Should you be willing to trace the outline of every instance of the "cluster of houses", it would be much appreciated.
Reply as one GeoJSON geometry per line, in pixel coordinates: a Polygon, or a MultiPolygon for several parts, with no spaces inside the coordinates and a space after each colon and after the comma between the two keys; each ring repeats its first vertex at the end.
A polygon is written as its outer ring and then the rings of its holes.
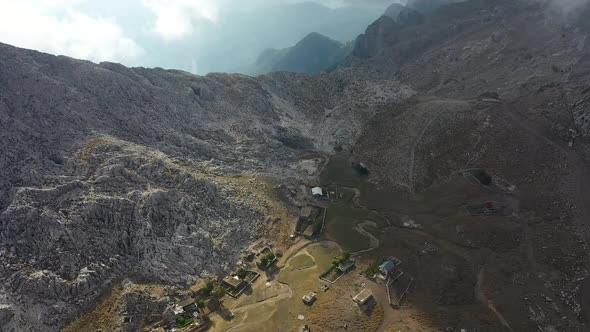
{"type": "Polygon", "coordinates": [[[209,327],[210,323],[207,317],[208,312],[208,308],[199,308],[194,299],[188,298],[176,304],[173,308],[174,319],[172,323],[172,331],[177,327],[190,326],[187,331],[192,332],[196,332],[205,331],[209,327]]]}
{"type": "Polygon", "coordinates": [[[324,225],[326,213],[326,208],[317,206],[306,206],[301,208],[299,218],[296,225],[295,229],[295,233],[303,236],[306,238],[311,239],[320,235],[324,229],[324,225]]]}
{"type": "MultiPolygon", "coordinates": [[[[182,327],[183,331],[194,332],[204,331],[210,325],[207,316],[212,312],[218,309],[221,302],[219,299],[224,295],[219,295],[220,291],[228,295],[235,298],[239,297],[250,285],[258,279],[260,273],[254,270],[249,269],[251,265],[255,265],[260,268],[266,268],[276,262],[278,253],[275,253],[270,246],[265,246],[258,250],[246,251],[243,256],[243,260],[252,263],[249,265],[241,261],[237,263],[239,268],[237,271],[215,281],[210,281],[207,287],[209,288],[206,293],[204,288],[193,294],[196,298],[202,298],[198,302],[194,297],[186,298],[172,306],[171,327],[173,329],[182,327]],[[260,261],[265,261],[262,265],[260,261]],[[258,258],[255,264],[253,262],[258,258]]],[[[230,317],[234,314],[229,313],[230,317]]]]}

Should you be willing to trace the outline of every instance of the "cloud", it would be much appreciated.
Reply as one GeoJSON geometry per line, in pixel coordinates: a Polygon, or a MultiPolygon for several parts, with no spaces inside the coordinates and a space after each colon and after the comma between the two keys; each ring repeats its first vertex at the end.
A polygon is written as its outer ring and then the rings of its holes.
{"type": "MultiPolygon", "coordinates": [[[[234,10],[241,11],[280,5],[285,4],[306,2],[310,0],[193,0],[142,0],[143,6],[149,10],[155,17],[155,21],[151,27],[151,31],[156,33],[161,38],[168,41],[176,41],[184,39],[191,36],[198,31],[200,24],[204,22],[211,22],[215,23],[223,12],[234,10]]],[[[350,6],[368,6],[379,7],[385,10],[386,7],[393,2],[401,2],[405,4],[406,0],[313,0],[315,2],[331,8],[350,6]]]]}
{"type": "Polygon", "coordinates": [[[145,7],[152,11],[156,18],[155,22],[152,28],[159,36],[166,40],[176,40],[184,38],[191,35],[196,29],[195,21],[200,20],[216,21],[218,17],[220,8],[220,1],[210,0],[143,0],[142,2],[145,7]]]}
{"type": "Polygon", "coordinates": [[[57,54],[96,61],[109,61],[134,63],[142,53],[142,49],[130,38],[125,35],[121,27],[112,19],[101,17],[94,17],[74,9],[81,0],[2,0],[2,11],[0,11],[0,41],[17,46],[57,54]]]}
{"type": "MultiPolygon", "coordinates": [[[[127,65],[157,66],[177,66],[176,62],[167,59],[179,59],[188,54],[194,55],[204,48],[223,48],[223,45],[239,42],[239,40],[222,41],[218,38],[229,38],[235,35],[226,33],[234,29],[247,29],[247,25],[262,26],[266,19],[258,14],[262,10],[287,4],[311,1],[333,8],[352,5],[357,6],[385,9],[386,5],[395,0],[99,0],[0,0],[0,42],[54,54],[61,54],[88,60],[121,62],[127,65]],[[169,47],[168,52],[163,52],[162,47],[169,47]],[[174,42],[174,48],[170,48],[169,42],[174,42]],[[246,21],[250,19],[254,21],[250,24],[246,21]]],[[[291,32],[285,27],[277,26],[277,31],[291,32]]],[[[260,47],[259,43],[251,49],[260,47]]],[[[232,57],[228,54],[225,58],[232,57]]]]}

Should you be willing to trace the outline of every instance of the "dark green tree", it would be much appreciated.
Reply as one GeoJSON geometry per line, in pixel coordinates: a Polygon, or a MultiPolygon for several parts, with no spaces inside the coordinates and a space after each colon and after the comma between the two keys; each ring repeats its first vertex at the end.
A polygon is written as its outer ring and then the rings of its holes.
{"type": "Polygon", "coordinates": [[[214,284],[213,280],[208,280],[206,283],[205,287],[203,289],[203,293],[207,296],[211,295],[212,292],[214,288],[214,284]]]}
{"type": "Polygon", "coordinates": [[[226,290],[223,286],[219,285],[218,285],[216,286],[215,286],[212,292],[213,297],[219,299],[220,299],[225,295],[226,291],[226,290]]]}
{"type": "Polygon", "coordinates": [[[237,275],[240,280],[241,280],[245,279],[248,274],[248,272],[242,268],[241,268],[237,271],[237,275]]]}

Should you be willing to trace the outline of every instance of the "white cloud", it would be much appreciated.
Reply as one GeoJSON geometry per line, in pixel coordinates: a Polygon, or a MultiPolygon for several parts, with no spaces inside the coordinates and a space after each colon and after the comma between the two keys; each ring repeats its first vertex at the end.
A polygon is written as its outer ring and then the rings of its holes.
{"type": "MultiPolygon", "coordinates": [[[[231,9],[243,10],[248,9],[255,10],[259,8],[289,3],[296,3],[305,2],[309,0],[142,0],[143,6],[151,11],[156,19],[151,28],[152,31],[165,40],[170,41],[174,41],[181,40],[194,34],[198,29],[199,23],[203,21],[216,22],[219,17],[221,12],[231,9]]],[[[329,7],[340,7],[350,5],[380,5],[385,11],[386,5],[392,1],[406,1],[404,0],[314,0],[316,2],[329,7]]]]}
{"type": "Polygon", "coordinates": [[[141,55],[142,50],[133,40],[126,36],[121,28],[113,19],[91,16],[73,9],[75,5],[81,2],[80,0],[2,0],[0,15],[0,41],[20,47],[29,48],[55,54],[62,54],[74,57],[96,61],[110,61],[132,63],[141,55]]]}
{"type": "Polygon", "coordinates": [[[156,20],[153,29],[159,36],[166,40],[177,40],[191,35],[196,29],[195,21],[204,19],[211,21],[216,21],[219,15],[220,1],[210,0],[143,0],[143,5],[150,10],[156,16],[156,20]]]}

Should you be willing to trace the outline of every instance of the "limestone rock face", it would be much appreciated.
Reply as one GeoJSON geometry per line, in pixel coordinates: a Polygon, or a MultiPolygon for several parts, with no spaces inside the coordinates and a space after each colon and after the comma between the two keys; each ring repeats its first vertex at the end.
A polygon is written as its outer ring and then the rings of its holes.
{"type": "Polygon", "coordinates": [[[385,16],[389,16],[391,18],[395,20],[397,20],[398,17],[400,13],[405,7],[402,5],[398,3],[393,3],[388,7],[384,13],[385,16]]]}
{"type": "Polygon", "coordinates": [[[406,26],[410,26],[423,24],[425,20],[424,16],[419,12],[416,10],[409,8],[406,7],[399,12],[396,22],[401,25],[406,26]]]}
{"type": "Polygon", "coordinates": [[[389,16],[383,16],[367,28],[366,32],[357,38],[353,52],[353,56],[363,59],[371,58],[376,56],[383,55],[387,47],[392,44],[393,40],[395,39],[397,26],[393,18],[389,16]]]}

